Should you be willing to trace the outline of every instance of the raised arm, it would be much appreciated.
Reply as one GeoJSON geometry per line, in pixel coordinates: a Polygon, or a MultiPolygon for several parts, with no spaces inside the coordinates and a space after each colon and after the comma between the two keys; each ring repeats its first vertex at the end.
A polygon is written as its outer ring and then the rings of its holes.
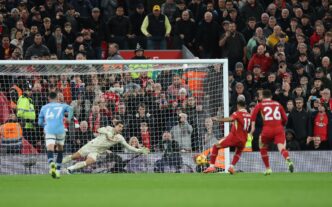
{"type": "Polygon", "coordinates": [[[214,121],[225,122],[232,122],[235,120],[231,117],[214,117],[213,119],[214,121]]]}
{"type": "Polygon", "coordinates": [[[149,150],[146,148],[137,148],[133,147],[126,142],[123,136],[119,134],[119,135],[116,136],[121,136],[120,139],[121,139],[120,143],[127,149],[134,152],[138,153],[147,154],[149,153],[149,150]]]}

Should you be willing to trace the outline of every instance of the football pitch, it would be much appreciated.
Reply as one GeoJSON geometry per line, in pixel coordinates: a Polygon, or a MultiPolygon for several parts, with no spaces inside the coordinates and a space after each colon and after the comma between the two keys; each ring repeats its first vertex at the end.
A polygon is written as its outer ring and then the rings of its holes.
{"type": "Polygon", "coordinates": [[[332,173],[275,173],[270,176],[253,173],[240,173],[233,176],[226,174],[196,174],[87,174],[63,175],[58,181],[47,175],[26,175],[0,176],[0,207],[15,207],[19,206],[48,207],[76,206],[81,207],[107,206],[120,207],[172,207],[243,206],[277,206],[316,206],[332,206],[332,173]]]}

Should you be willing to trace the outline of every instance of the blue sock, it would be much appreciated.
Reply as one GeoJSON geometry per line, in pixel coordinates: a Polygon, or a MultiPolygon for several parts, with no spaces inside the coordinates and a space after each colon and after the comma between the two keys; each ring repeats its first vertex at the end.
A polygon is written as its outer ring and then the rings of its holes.
{"type": "Polygon", "coordinates": [[[54,151],[47,151],[48,164],[51,164],[49,163],[54,162],[54,151]]]}
{"type": "Polygon", "coordinates": [[[60,170],[61,168],[61,166],[63,158],[63,152],[62,151],[58,151],[57,156],[56,162],[57,164],[57,170],[60,170]]]}

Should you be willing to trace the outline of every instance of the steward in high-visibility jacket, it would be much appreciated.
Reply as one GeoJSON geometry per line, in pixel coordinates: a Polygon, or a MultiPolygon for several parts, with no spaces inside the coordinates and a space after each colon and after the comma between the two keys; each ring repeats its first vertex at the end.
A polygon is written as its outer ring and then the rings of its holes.
{"type": "MultiPolygon", "coordinates": [[[[224,150],[225,149],[221,148],[218,150],[218,154],[216,158],[215,166],[216,168],[225,169],[225,157],[224,150]]],[[[199,156],[204,158],[205,159],[201,160],[199,164],[207,164],[208,167],[208,163],[209,157],[212,152],[212,148],[210,148],[204,151],[200,154],[196,156],[196,164],[198,164],[197,161],[197,157],[199,156]]]]}
{"type": "Polygon", "coordinates": [[[22,144],[22,140],[23,134],[22,130],[21,125],[17,122],[16,117],[14,114],[12,114],[7,122],[0,126],[0,131],[1,145],[4,146],[21,146],[22,144]]]}
{"type": "Polygon", "coordinates": [[[30,99],[31,89],[29,88],[26,90],[25,90],[22,96],[20,96],[17,102],[17,117],[20,122],[25,123],[24,129],[33,129],[34,127],[34,123],[36,119],[36,115],[33,102],[31,98],[30,99]]]}
{"type": "Polygon", "coordinates": [[[207,73],[206,69],[189,69],[185,71],[182,76],[183,79],[186,80],[186,83],[189,87],[191,92],[194,97],[202,97],[204,94],[204,90],[203,92],[204,86],[204,79],[206,78],[207,74],[207,73]]]}
{"type": "Polygon", "coordinates": [[[248,133],[247,140],[246,144],[245,145],[245,149],[244,147],[243,152],[252,152],[252,144],[253,136],[252,135],[248,133]]]}

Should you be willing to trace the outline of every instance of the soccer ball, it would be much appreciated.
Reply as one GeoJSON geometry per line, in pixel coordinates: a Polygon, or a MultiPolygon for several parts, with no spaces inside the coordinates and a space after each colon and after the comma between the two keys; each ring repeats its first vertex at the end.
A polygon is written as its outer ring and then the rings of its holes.
{"type": "Polygon", "coordinates": [[[207,158],[205,155],[200,155],[196,156],[196,157],[195,161],[197,165],[202,165],[208,163],[207,158]]]}

